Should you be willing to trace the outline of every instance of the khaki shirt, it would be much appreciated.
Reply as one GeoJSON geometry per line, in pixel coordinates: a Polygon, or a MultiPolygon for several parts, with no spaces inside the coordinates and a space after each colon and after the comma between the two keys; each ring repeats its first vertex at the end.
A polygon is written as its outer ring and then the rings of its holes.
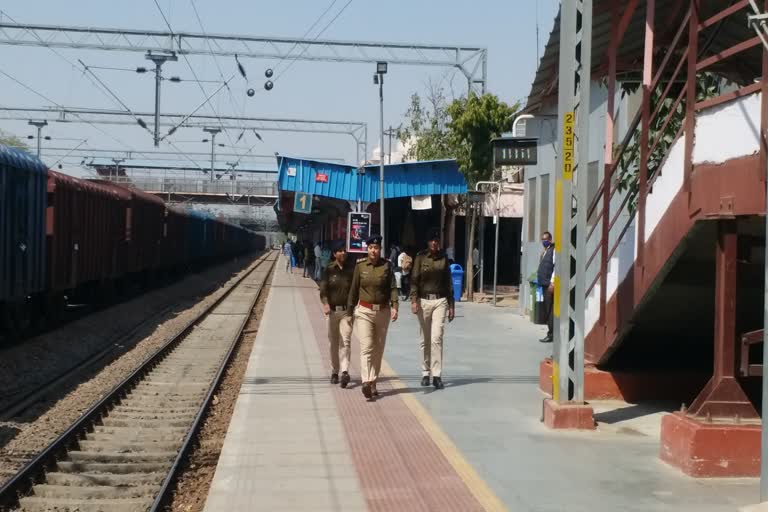
{"type": "Polygon", "coordinates": [[[323,304],[328,304],[331,306],[346,306],[353,275],[354,271],[354,263],[350,263],[348,259],[344,266],[340,266],[336,261],[332,262],[324,269],[319,287],[320,293],[320,298],[323,304]]]}
{"type": "Polygon", "coordinates": [[[350,309],[354,308],[360,300],[371,304],[390,305],[397,310],[399,304],[394,269],[389,261],[381,258],[375,265],[366,257],[357,263],[355,267],[347,304],[350,309]]]}
{"type": "Polygon", "coordinates": [[[440,251],[433,257],[427,249],[417,254],[411,274],[411,301],[415,302],[419,299],[431,294],[437,294],[446,298],[450,306],[454,305],[453,289],[449,263],[445,252],[440,251]]]}

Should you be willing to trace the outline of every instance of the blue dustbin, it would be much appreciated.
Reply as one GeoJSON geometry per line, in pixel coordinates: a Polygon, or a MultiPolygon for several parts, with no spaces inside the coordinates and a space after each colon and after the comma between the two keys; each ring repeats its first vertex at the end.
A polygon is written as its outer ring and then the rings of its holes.
{"type": "Polygon", "coordinates": [[[450,269],[452,281],[454,297],[455,302],[459,302],[461,298],[463,286],[463,278],[464,272],[462,268],[459,264],[451,264],[450,269]]]}

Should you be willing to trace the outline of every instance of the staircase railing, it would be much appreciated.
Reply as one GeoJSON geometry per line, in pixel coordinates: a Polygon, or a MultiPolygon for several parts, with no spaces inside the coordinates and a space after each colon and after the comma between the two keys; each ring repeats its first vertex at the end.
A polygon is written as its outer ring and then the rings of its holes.
{"type": "MultiPolygon", "coordinates": [[[[762,80],[712,97],[700,98],[697,92],[697,76],[717,65],[722,69],[724,60],[742,57],[744,52],[761,44],[760,37],[749,38],[713,52],[710,48],[725,20],[734,15],[746,16],[749,12],[750,0],[737,1],[701,20],[700,0],[690,1],[672,38],[656,44],[654,27],[655,15],[655,0],[646,0],[644,58],[642,80],[642,103],[622,141],[616,148],[607,148],[602,182],[588,210],[588,218],[595,221],[588,231],[587,239],[592,241],[597,232],[600,240],[587,244],[592,250],[587,261],[588,277],[587,297],[600,284],[600,323],[604,325],[607,302],[608,264],[618,249],[632,223],[636,220],[637,254],[634,271],[636,302],[643,293],[644,273],[645,218],[647,198],[675,142],[685,134],[694,134],[696,112],[760,91],[762,80]],[[670,139],[667,131],[673,123],[681,123],[670,139]],[[636,174],[623,186],[620,178],[628,178],[627,174],[636,174]],[[653,63],[660,58],[657,67],[653,63]]],[[[617,59],[617,52],[638,2],[630,2],[626,10],[619,17],[618,7],[614,8],[611,38],[607,51],[608,69],[609,109],[606,126],[606,142],[612,146],[617,59]]],[[[685,143],[683,190],[690,194],[690,181],[693,168],[693,137],[687,135],[685,143]]]]}

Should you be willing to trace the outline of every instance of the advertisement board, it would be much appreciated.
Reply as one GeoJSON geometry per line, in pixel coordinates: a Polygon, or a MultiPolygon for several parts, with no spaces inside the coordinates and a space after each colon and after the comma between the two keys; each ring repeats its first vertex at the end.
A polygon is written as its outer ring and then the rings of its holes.
{"type": "Polygon", "coordinates": [[[354,253],[367,253],[367,248],[366,241],[370,235],[371,219],[371,214],[363,212],[348,212],[347,229],[347,252],[354,253]]]}

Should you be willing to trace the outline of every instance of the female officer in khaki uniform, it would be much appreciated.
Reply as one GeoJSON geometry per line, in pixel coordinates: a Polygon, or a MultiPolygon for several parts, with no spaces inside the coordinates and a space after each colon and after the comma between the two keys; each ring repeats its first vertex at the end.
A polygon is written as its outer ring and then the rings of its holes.
{"type": "Polygon", "coordinates": [[[453,291],[448,258],[440,246],[440,230],[433,230],[429,236],[427,249],[419,253],[413,265],[411,287],[411,304],[412,312],[417,315],[420,327],[420,343],[422,355],[422,386],[429,386],[431,372],[434,388],[443,390],[442,370],[444,322],[447,316],[449,322],[453,321],[455,311],[453,291]]]}
{"type": "Polygon", "coordinates": [[[389,323],[398,319],[398,293],[392,264],[381,257],[381,236],[372,236],[367,241],[368,257],[359,261],[355,267],[347,303],[348,313],[354,312],[354,326],[358,334],[361,346],[361,367],[362,391],[367,400],[377,395],[376,382],[380,371],[389,323]]]}

